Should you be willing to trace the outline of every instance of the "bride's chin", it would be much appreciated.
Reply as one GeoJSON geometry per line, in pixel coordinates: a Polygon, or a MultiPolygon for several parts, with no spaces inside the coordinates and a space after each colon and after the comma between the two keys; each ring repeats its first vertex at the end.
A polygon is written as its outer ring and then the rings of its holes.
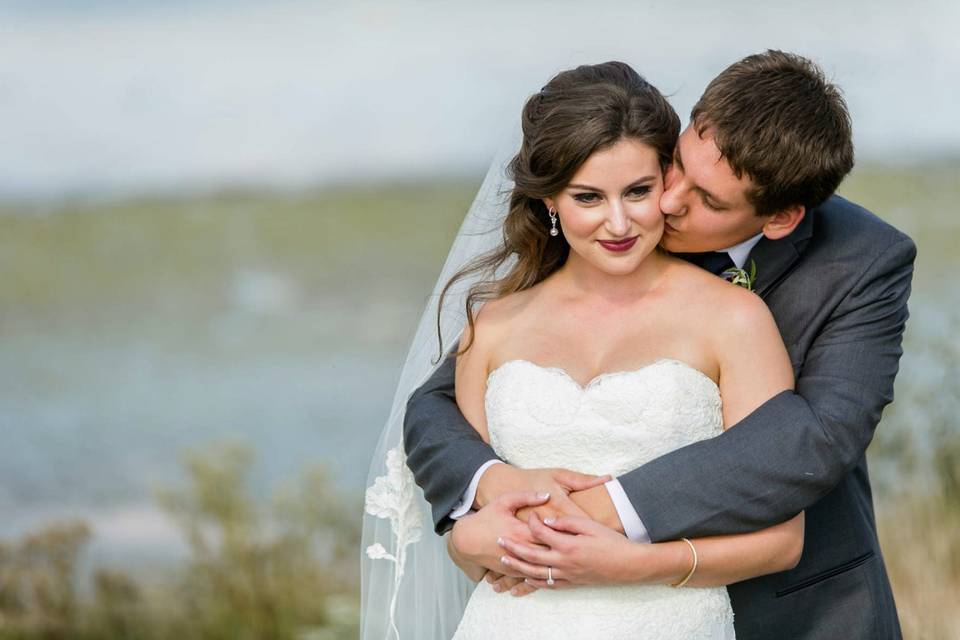
{"type": "Polygon", "coordinates": [[[602,272],[607,275],[614,276],[625,276],[633,274],[641,268],[648,256],[644,256],[643,258],[635,260],[627,260],[612,262],[605,259],[595,266],[602,272]]]}

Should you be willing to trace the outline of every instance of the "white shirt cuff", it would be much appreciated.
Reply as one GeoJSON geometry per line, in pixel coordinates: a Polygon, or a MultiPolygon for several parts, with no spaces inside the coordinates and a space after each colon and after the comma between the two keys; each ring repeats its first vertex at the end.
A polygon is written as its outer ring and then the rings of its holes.
{"type": "Polygon", "coordinates": [[[620,482],[616,478],[605,483],[606,487],[623,526],[624,531],[629,540],[636,542],[651,543],[647,530],[626,494],[620,482]]]}
{"type": "Polygon", "coordinates": [[[449,517],[454,520],[461,518],[469,513],[474,502],[481,477],[488,468],[503,461],[497,459],[493,459],[483,464],[475,473],[470,484],[458,503],[455,506],[449,517]]]}

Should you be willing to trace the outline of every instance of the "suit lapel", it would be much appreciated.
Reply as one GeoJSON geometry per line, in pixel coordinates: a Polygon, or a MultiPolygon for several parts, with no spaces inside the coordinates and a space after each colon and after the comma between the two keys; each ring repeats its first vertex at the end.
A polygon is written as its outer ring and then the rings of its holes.
{"type": "Polygon", "coordinates": [[[750,253],[745,268],[749,273],[751,259],[756,263],[756,275],[754,283],[754,291],[763,298],[786,275],[799,259],[813,233],[815,210],[807,211],[803,219],[797,227],[789,236],[776,240],[770,240],[765,237],[760,240],[750,253]]]}

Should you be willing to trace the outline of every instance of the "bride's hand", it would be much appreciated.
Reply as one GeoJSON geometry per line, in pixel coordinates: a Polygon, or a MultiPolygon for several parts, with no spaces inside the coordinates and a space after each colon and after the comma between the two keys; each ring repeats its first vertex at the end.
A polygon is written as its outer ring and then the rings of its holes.
{"type": "Polygon", "coordinates": [[[624,583],[642,583],[644,579],[642,574],[644,547],[651,546],[632,543],[623,535],[587,518],[572,516],[562,516],[547,526],[534,513],[527,522],[533,538],[533,544],[507,536],[502,537],[502,548],[505,553],[501,561],[502,571],[519,572],[526,577],[529,584],[538,588],[561,588],[573,585],[604,585],[624,583]],[[554,584],[547,585],[548,567],[551,568],[554,584]]]}
{"type": "MultiPolygon", "coordinates": [[[[532,536],[528,525],[515,517],[516,511],[521,508],[543,504],[549,499],[549,494],[532,492],[517,492],[504,494],[480,510],[457,520],[451,533],[450,543],[452,556],[459,566],[463,562],[509,576],[523,578],[523,575],[515,571],[505,571],[499,560],[503,550],[497,543],[498,538],[510,537],[531,547],[539,546],[532,536]]],[[[469,573],[474,580],[480,580],[469,573]]]]}

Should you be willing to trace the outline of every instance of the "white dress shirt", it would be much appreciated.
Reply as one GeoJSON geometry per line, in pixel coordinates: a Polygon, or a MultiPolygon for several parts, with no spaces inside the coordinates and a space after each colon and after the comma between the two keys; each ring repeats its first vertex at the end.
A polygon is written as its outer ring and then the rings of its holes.
{"type": "MultiPolygon", "coordinates": [[[[651,540],[646,528],[619,481],[615,478],[604,484],[623,526],[626,536],[633,541],[649,543],[651,540]]],[[[494,459],[485,463],[478,469],[465,493],[450,514],[451,519],[458,519],[469,513],[476,496],[476,492],[482,475],[489,467],[502,461],[494,459]]],[[[717,251],[727,253],[738,269],[742,268],[755,245],[762,239],[764,234],[760,233],[726,250],[717,251]]]]}

